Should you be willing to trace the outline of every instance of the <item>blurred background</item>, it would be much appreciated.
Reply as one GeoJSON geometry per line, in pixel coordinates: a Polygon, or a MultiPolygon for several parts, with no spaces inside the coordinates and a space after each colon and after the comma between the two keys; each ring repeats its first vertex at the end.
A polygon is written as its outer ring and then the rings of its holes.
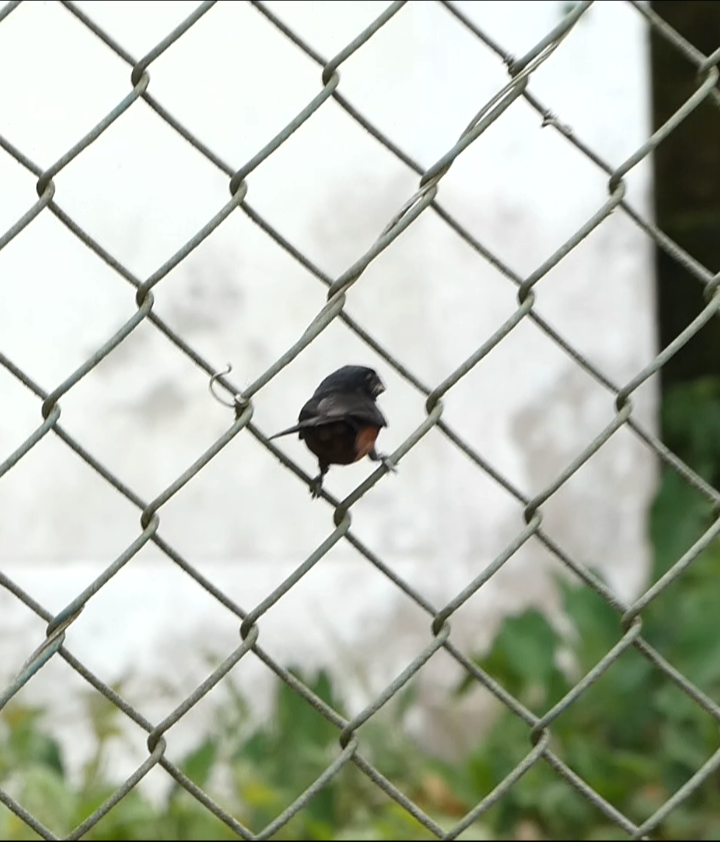
{"type": "MultiPolygon", "coordinates": [[[[616,417],[615,396],[706,307],[702,282],[623,209],[615,209],[537,281],[534,309],[554,333],[525,317],[443,397],[443,420],[466,448],[435,427],[352,508],[352,531],[368,552],[343,539],[258,620],[262,649],[348,719],[362,712],[429,645],[432,617],[504,553],[525,527],[523,502],[543,493],[616,417]]],[[[591,3],[515,102],[455,160],[437,189],[444,215],[427,209],[369,265],[348,293],[344,313],[253,397],[253,422],[265,436],[290,425],[322,377],[347,362],[374,366],[388,388],[378,401],[390,423],[378,442],[385,453],[397,449],[426,418],[425,397],[517,313],[519,283],[533,275],[607,203],[609,179],[698,89],[698,67],[660,25],[663,21],[706,57],[720,47],[720,2],[591,3]]],[[[229,202],[228,176],[262,150],[322,89],[322,66],[390,7],[383,1],[216,3],[150,64],[148,92],[160,109],[139,98],[53,177],[54,201],[0,249],[0,460],[9,457],[41,424],[41,401],[26,380],[51,393],[137,312],[133,283],[151,277],[229,202]],[[77,236],[78,227],[117,262],[112,266],[77,236]],[[188,143],[175,120],[204,146],[188,143]]],[[[340,66],[338,92],[247,176],[247,199],[155,286],[153,312],[216,371],[232,362],[232,382],[245,389],[295,343],[326,302],[327,286],[364,255],[481,108],[508,83],[508,68],[578,8],[573,2],[408,2],[340,66]]],[[[198,582],[199,576],[248,612],[280,586],[333,531],[333,510],[245,429],[160,509],[160,533],[184,564],[150,541],[90,598],[65,635],[66,648],[153,725],[166,718],[239,644],[239,617],[198,582]]],[[[7,3],[0,16],[0,237],[37,203],[36,180],[130,94],[130,70],[199,6],[170,2],[7,3]]],[[[56,616],[140,535],[140,509],[51,431],[0,477],[0,690],[7,688],[47,633],[40,609],[56,616]]],[[[228,430],[234,414],[210,399],[207,372],[146,319],[60,398],[62,428],[145,504],[156,498],[228,430]]],[[[337,755],[338,730],[251,652],[167,733],[166,756],[245,826],[258,833],[316,780],[337,755]]],[[[621,639],[620,614],[579,579],[546,543],[533,536],[451,616],[452,643],[538,717],[551,708],[621,639]]],[[[528,726],[442,649],[359,732],[362,750],[384,776],[447,833],[513,771],[532,747],[528,726]]],[[[591,570],[628,604],[671,568],[712,523],[712,505],[625,424],[542,504],[543,529],[570,562],[591,570]]],[[[638,825],[656,813],[718,751],[718,717],[630,649],[552,724],[557,754],[602,798],[638,825]]],[[[147,733],[55,655],[0,711],[0,787],[55,834],[68,835],[144,762],[147,733]]],[[[711,273],[720,261],[720,112],[706,99],[624,177],[626,203],[711,273]]],[[[720,484],[720,323],[715,316],[633,394],[633,418],[711,486],[720,484]]],[[[643,637],[712,701],[720,692],[719,547],[715,540],[643,614],[643,637]]],[[[601,808],[541,761],[463,831],[464,839],[628,838],[601,808]]],[[[350,764],[276,834],[287,839],[432,838],[433,833],[350,764]]],[[[157,765],[85,838],[238,838],[157,765]]],[[[659,838],[720,838],[717,773],[709,767],[653,833],[659,838]]],[[[368,462],[330,471],[325,486],[341,500],[376,469],[368,462]]],[[[2,838],[38,836],[4,801],[0,806],[2,838]]],[[[277,447],[312,477],[317,467],[302,443],[289,436],[277,447]]]]}

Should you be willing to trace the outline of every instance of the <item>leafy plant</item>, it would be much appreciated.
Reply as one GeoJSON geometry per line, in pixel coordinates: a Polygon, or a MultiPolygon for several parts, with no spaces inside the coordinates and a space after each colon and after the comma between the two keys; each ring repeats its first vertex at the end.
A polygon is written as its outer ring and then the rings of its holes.
{"type": "MultiPolygon", "coordinates": [[[[551,724],[554,751],[596,791],[637,824],[643,822],[683,786],[720,747],[720,734],[716,720],[635,649],[626,650],[591,687],[551,724]]],[[[539,611],[529,611],[505,621],[489,653],[477,659],[479,664],[538,716],[551,708],[621,639],[620,616],[587,586],[572,586],[560,580],[564,611],[575,631],[569,639],[562,639],[539,611]],[[570,652],[574,668],[570,673],[559,668],[561,654],[570,652]]],[[[642,636],[673,666],[713,700],[720,697],[720,543],[716,540],[642,612],[642,636]]],[[[512,839],[520,826],[531,827],[536,838],[561,839],[625,838],[624,834],[545,763],[537,763],[487,817],[498,836],[512,839]]],[[[720,479],[720,383],[705,381],[676,388],[667,397],[663,410],[664,437],[685,461],[709,481],[720,479]]],[[[660,579],[711,524],[711,508],[705,499],[673,471],[666,467],[650,514],[649,531],[654,553],[651,581],[660,579]]],[[[530,750],[529,728],[512,713],[504,713],[468,761],[478,772],[479,791],[486,792],[530,750]]],[[[720,777],[716,771],[667,817],[652,837],[674,839],[720,839],[720,777]]],[[[473,683],[465,680],[458,691],[467,692],[473,683]]]]}
{"type": "MultiPolygon", "coordinates": [[[[268,825],[310,787],[339,754],[339,730],[284,683],[278,682],[273,714],[265,723],[254,722],[241,695],[233,689],[231,700],[217,712],[217,727],[178,764],[182,772],[206,791],[240,822],[257,831],[268,825]],[[217,786],[217,778],[224,778],[225,786],[217,786]]],[[[0,715],[0,782],[32,815],[57,835],[67,834],[112,795],[120,781],[111,778],[105,758],[110,740],[118,738],[117,710],[95,693],[89,707],[97,747],[74,787],[68,779],[60,745],[43,731],[41,711],[10,704],[0,715]]],[[[349,762],[273,836],[277,839],[424,839],[433,837],[411,815],[392,801],[353,764],[349,762]]],[[[84,838],[91,839],[236,839],[237,835],[180,786],[175,784],[160,805],[150,800],[137,788],[128,793],[84,838]]],[[[439,820],[447,819],[445,806],[458,810],[446,785],[435,773],[432,758],[424,757],[403,735],[403,720],[413,696],[408,690],[387,707],[386,716],[363,727],[363,749],[403,791],[420,802],[439,820]]],[[[25,823],[0,804],[0,839],[33,839],[37,836],[25,823]]],[[[344,708],[326,672],[320,671],[316,676],[300,676],[317,696],[341,712],[344,708]]]]}

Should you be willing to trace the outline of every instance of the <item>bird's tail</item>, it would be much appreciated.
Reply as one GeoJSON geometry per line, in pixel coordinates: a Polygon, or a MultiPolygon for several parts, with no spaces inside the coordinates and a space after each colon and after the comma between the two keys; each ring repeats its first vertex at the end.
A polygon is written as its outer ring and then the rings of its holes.
{"type": "Polygon", "coordinates": [[[268,440],[272,440],[293,433],[298,432],[303,429],[308,425],[300,423],[293,426],[275,434],[269,437],[268,440]]]}

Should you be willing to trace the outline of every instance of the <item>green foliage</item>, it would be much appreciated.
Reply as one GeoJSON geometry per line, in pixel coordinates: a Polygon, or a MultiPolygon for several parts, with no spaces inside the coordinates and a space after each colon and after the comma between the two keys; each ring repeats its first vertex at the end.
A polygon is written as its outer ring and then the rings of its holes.
{"type": "MultiPolygon", "coordinates": [[[[553,750],[601,796],[638,824],[648,818],[708,761],[720,745],[717,722],[635,649],[629,649],[551,725],[553,750]]],[[[589,588],[561,582],[563,608],[575,632],[563,640],[537,610],[506,619],[489,653],[477,659],[479,665],[539,716],[563,699],[582,676],[588,673],[621,638],[620,616],[589,588]],[[561,671],[558,664],[569,659],[573,668],[561,671]]],[[[642,612],[643,636],[671,664],[713,700],[720,698],[720,543],[716,541],[642,612]]],[[[499,837],[513,838],[521,825],[537,838],[558,839],[626,838],[545,763],[538,763],[485,818],[499,837]]],[[[707,480],[716,483],[720,475],[720,383],[708,380],[679,387],[669,394],[663,408],[663,431],[668,445],[707,480]]],[[[665,468],[650,515],[649,531],[654,553],[651,581],[658,581],[711,525],[711,510],[706,501],[672,470],[665,468]]],[[[652,832],[655,839],[720,839],[720,775],[713,773],[652,832]]],[[[505,712],[478,746],[473,761],[481,791],[486,791],[529,750],[529,729],[513,713],[505,712]]],[[[465,681],[459,690],[466,692],[472,685],[465,681]]]]}
{"type": "MultiPolygon", "coordinates": [[[[717,722],[632,647],[551,723],[552,750],[606,800],[638,824],[650,816],[698,771],[720,746],[717,722]]],[[[231,682],[223,683],[231,697],[217,709],[212,730],[178,764],[182,772],[255,833],[274,820],[322,775],[339,753],[337,728],[283,682],[278,681],[272,714],[258,723],[231,682]]],[[[447,831],[505,779],[532,748],[529,726],[499,704],[496,717],[466,737],[466,755],[453,763],[444,763],[424,752],[406,735],[406,719],[416,703],[411,685],[360,729],[361,754],[447,831]]],[[[537,609],[506,619],[489,651],[475,658],[478,664],[538,717],[562,700],[621,638],[620,616],[589,588],[563,580],[557,582],[572,633],[562,636],[537,609]]],[[[94,731],[96,748],[77,779],[69,780],[60,745],[44,729],[42,711],[10,703],[0,714],[0,785],[56,835],[68,834],[113,793],[121,782],[111,771],[108,755],[113,742],[122,738],[119,713],[95,692],[87,697],[87,717],[94,731]]],[[[643,636],[676,668],[712,699],[720,698],[720,544],[717,540],[642,612],[643,636]]],[[[623,839],[623,833],[541,759],[460,838],[465,839],[623,839]]],[[[348,763],[272,838],[306,840],[381,840],[433,838],[424,827],[378,788],[352,763],[348,763]]],[[[159,801],[136,787],[84,839],[236,839],[235,834],[181,787],[175,783],[159,801]]],[[[668,445],[712,483],[720,479],[720,386],[712,380],[676,389],[663,408],[663,432],[668,445]]],[[[710,524],[711,512],[702,497],[672,472],[665,469],[647,526],[654,551],[652,582],[664,575],[710,524]]],[[[651,835],[667,839],[720,839],[720,776],[715,772],[680,804],[651,835]]],[[[326,672],[300,676],[317,696],[345,716],[344,704],[326,672]]],[[[36,833],[0,803],[0,839],[34,839],[36,833]]],[[[470,677],[458,686],[455,696],[482,691],[470,677]]]]}
{"type": "Polygon", "coordinates": [[[713,377],[706,377],[674,386],[662,404],[662,420],[663,438],[669,448],[706,479],[717,486],[720,479],[720,379],[713,377]]]}
{"type": "MultiPolygon", "coordinates": [[[[217,713],[215,730],[178,763],[179,769],[244,825],[258,831],[269,824],[309,788],[339,754],[338,729],[285,684],[278,682],[272,717],[260,724],[249,714],[245,701],[230,684],[231,698],[217,713]],[[217,785],[220,772],[224,777],[224,786],[217,785]]],[[[87,698],[88,719],[94,730],[96,750],[85,766],[79,782],[71,783],[66,775],[60,745],[42,728],[42,712],[11,703],[0,713],[0,784],[40,822],[57,835],[67,835],[110,797],[121,782],[107,773],[106,753],[112,741],[121,737],[119,712],[95,692],[87,698]]],[[[353,839],[426,839],[432,836],[350,762],[272,838],[300,840],[353,839]]],[[[161,803],[147,797],[139,787],[133,790],[82,838],[91,839],[237,839],[237,835],[175,782],[161,803]]],[[[403,721],[413,697],[409,689],[397,697],[380,724],[368,723],[363,729],[363,752],[381,766],[384,773],[419,803],[423,801],[440,820],[444,810],[433,808],[433,800],[452,802],[452,796],[440,776],[430,777],[434,761],[424,757],[403,737],[403,721]]],[[[311,690],[340,713],[344,709],[326,672],[300,676],[311,690]]],[[[0,804],[0,839],[36,839],[36,833],[0,804]]]]}

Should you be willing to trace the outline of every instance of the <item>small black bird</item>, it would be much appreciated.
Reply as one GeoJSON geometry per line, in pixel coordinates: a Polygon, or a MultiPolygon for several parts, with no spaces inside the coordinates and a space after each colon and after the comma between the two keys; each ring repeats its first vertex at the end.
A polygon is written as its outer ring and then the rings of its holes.
{"type": "Polygon", "coordinates": [[[272,439],[296,432],[314,455],[318,457],[320,473],[313,481],[310,492],[314,498],[319,496],[324,477],[331,464],[345,465],[353,463],[367,456],[372,460],[386,462],[386,457],[378,454],[375,449],[375,442],[381,428],[388,425],[375,400],[386,389],[374,369],[361,366],[347,365],[334,372],[323,380],[299,412],[299,423],[270,437],[272,439]]]}

